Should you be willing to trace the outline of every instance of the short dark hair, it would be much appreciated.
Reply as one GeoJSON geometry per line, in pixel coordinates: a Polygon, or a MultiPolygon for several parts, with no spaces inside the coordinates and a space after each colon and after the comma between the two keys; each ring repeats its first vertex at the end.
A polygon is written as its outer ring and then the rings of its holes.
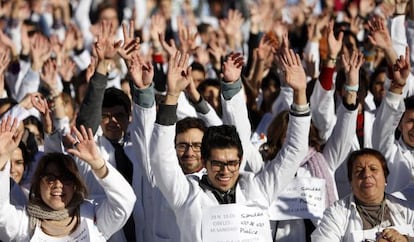
{"type": "Polygon", "coordinates": [[[198,62],[192,62],[191,67],[193,72],[194,71],[198,71],[202,72],[205,76],[206,72],[206,71],[203,65],[198,62]]]}
{"type": "Polygon", "coordinates": [[[207,32],[209,27],[211,27],[211,25],[207,23],[199,23],[201,24],[197,25],[197,32],[201,34],[205,33],[207,32]]]}
{"type": "Polygon", "coordinates": [[[410,96],[404,99],[405,107],[406,110],[414,110],[414,95],[412,96],[410,96]]]}
{"type": "Polygon", "coordinates": [[[223,125],[219,126],[212,126],[208,128],[204,134],[202,141],[201,150],[201,156],[204,161],[208,160],[210,158],[212,149],[236,148],[238,152],[239,159],[241,159],[243,155],[243,150],[240,138],[235,126],[231,125],[223,125]]]}
{"type": "Polygon", "coordinates": [[[357,158],[358,158],[365,155],[369,155],[374,157],[379,161],[380,161],[384,174],[386,180],[389,174],[389,171],[386,160],[382,153],[374,149],[368,148],[364,148],[353,152],[348,156],[347,163],[348,180],[351,182],[352,178],[352,169],[353,165],[357,158]]]}
{"type": "Polygon", "coordinates": [[[125,93],[125,92],[119,89],[114,87],[110,87],[105,90],[102,106],[102,108],[110,108],[118,105],[124,107],[125,110],[128,115],[131,113],[131,103],[130,99],[125,93]]]}
{"type": "Polygon", "coordinates": [[[176,124],[176,135],[182,133],[183,133],[190,129],[194,128],[198,129],[204,133],[207,129],[206,125],[205,125],[204,121],[198,118],[192,117],[187,117],[183,119],[178,121],[176,124]]]}

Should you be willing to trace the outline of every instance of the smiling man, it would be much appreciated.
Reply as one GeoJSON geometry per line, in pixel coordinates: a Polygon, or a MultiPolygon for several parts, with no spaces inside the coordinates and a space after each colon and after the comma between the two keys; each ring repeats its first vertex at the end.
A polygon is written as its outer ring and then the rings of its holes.
{"type": "MultiPolygon", "coordinates": [[[[298,55],[294,55],[292,50],[284,53],[286,70],[287,82],[294,90],[294,103],[291,110],[291,116],[284,146],[277,156],[263,167],[258,173],[240,171],[243,154],[242,142],[235,127],[230,125],[212,126],[207,129],[203,136],[200,149],[201,153],[201,160],[206,169],[206,174],[201,177],[183,174],[177,155],[177,144],[179,149],[197,151],[199,145],[193,141],[180,145],[176,142],[172,142],[175,138],[176,115],[178,97],[180,93],[188,85],[190,76],[186,63],[186,56],[178,52],[169,61],[168,85],[165,103],[160,104],[151,138],[150,150],[149,154],[153,174],[160,190],[174,211],[181,234],[180,241],[211,241],[211,230],[205,228],[206,224],[205,219],[208,219],[212,211],[225,209],[227,214],[239,211],[254,210],[254,214],[259,215],[267,214],[267,209],[280,192],[294,176],[299,166],[299,161],[304,158],[308,148],[308,136],[310,121],[310,112],[306,97],[306,77],[298,55]],[[221,207],[224,203],[229,207],[221,207]]],[[[239,119],[247,119],[247,111],[240,76],[244,58],[239,54],[231,54],[224,63],[223,76],[227,83],[222,83],[223,97],[224,102],[234,102],[238,104],[237,109],[223,105],[227,112],[236,112],[239,119]]],[[[270,228],[263,230],[260,239],[270,239],[270,228]]],[[[230,223],[235,221],[217,221],[217,223],[230,223]]],[[[268,223],[268,218],[263,217],[263,224],[268,223]]],[[[226,217],[231,219],[236,216],[226,217]]],[[[236,230],[237,236],[241,235],[236,230]]]]}

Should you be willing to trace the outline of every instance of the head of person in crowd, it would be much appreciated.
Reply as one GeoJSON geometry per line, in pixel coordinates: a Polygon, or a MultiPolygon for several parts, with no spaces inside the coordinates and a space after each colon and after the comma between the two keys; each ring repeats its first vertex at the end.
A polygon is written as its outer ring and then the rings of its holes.
{"type": "Polygon", "coordinates": [[[122,90],[112,87],[106,89],[104,95],[102,106],[102,113],[101,126],[103,133],[103,135],[111,141],[115,141],[116,142],[122,139],[127,130],[128,126],[130,122],[131,110],[131,102],[129,98],[122,90]]]}
{"type": "Polygon", "coordinates": [[[227,192],[235,186],[239,177],[239,170],[243,155],[243,150],[240,138],[235,127],[230,125],[222,125],[220,126],[213,126],[208,128],[204,134],[201,147],[201,155],[203,163],[207,170],[207,177],[210,184],[215,188],[222,192],[227,192]]]}
{"type": "Polygon", "coordinates": [[[270,71],[263,79],[261,85],[262,94],[263,98],[260,108],[261,112],[264,113],[270,112],[274,101],[275,101],[280,90],[280,86],[281,86],[279,77],[274,71],[270,71]]]}
{"type": "Polygon", "coordinates": [[[193,79],[195,86],[197,87],[204,81],[206,77],[206,73],[205,69],[203,65],[197,62],[193,62],[191,65],[192,70],[191,71],[191,75],[193,79]]]}
{"type": "Polygon", "coordinates": [[[115,34],[117,30],[120,25],[120,21],[117,7],[113,4],[109,2],[106,1],[106,2],[101,3],[98,8],[98,21],[103,21],[103,20],[111,23],[113,28],[113,34],[115,34]]]}
{"type": "Polygon", "coordinates": [[[43,129],[43,125],[39,119],[34,116],[30,116],[23,120],[23,122],[25,129],[26,129],[33,134],[37,145],[39,146],[43,145],[44,137],[43,129]]]}
{"type": "Polygon", "coordinates": [[[172,1],[168,0],[156,0],[156,2],[159,15],[160,13],[166,20],[170,20],[172,16],[172,9],[173,11],[172,1]]]}
{"type": "Polygon", "coordinates": [[[211,36],[213,35],[214,31],[213,27],[210,24],[206,23],[199,23],[201,24],[197,25],[197,31],[200,37],[202,43],[206,45],[209,43],[210,43],[212,37],[211,36]]]}
{"type": "MultiPolygon", "coordinates": [[[[18,105],[18,103],[15,99],[7,97],[8,98],[1,98],[0,101],[0,118],[2,118],[5,113],[16,105],[18,105]]],[[[19,122],[16,133],[15,133],[14,137],[19,137],[21,133],[25,132],[25,130],[23,122],[19,122]]],[[[16,141],[19,142],[20,142],[20,140],[16,141]]]]}
{"type": "Polygon", "coordinates": [[[199,118],[187,117],[177,122],[176,126],[176,130],[175,145],[177,155],[179,162],[184,174],[189,174],[194,173],[199,171],[203,168],[203,164],[201,158],[201,148],[202,140],[204,133],[207,129],[203,121],[199,118]]]}
{"type": "Polygon", "coordinates": [[[74,160],[70,155],[66,155],[62,153],[47,153],[40,159],[32,179],[31,187],[29,195],[29,200],[28,211],[29,215],[38,219],[42,222],[50,222],[50,216],[54,214],[54,212],[58,211],[62,213],[55,213],[55,216],[76,217],[79,219],[73,220],[80,224],[79,215],[80,205],[88,195],[87,188],[79,172],[76,164],[74,160]]]}
{"type": "Polygon", "coordinates": [[[381,66],[377,68],[376,68],[374,72],[371,75],[370,80],[369,91],[372,93],[374,101],[377,107],[379,107],[382,101],[386,94],[386,91],[384,85],[386,79],[387,73],[387,67],[385,66],[381,66]]]}
{"type": "Polygon", "coordinates": [[[414,133],[414,96],[409,96],[411,97],[407,97],[404,101],[405,105],[405,111],[401,119],[398,127],[398,131],[401,133],[401,137],[404,142],[408,147],[413,148],[414,148],[414,135],[411,134],[414,133]]]}
{"type": "Polygon", "coordinates": [[[26,175],[28,170],[29,170],[30,163],[32,159],[30,155],[27,151],[26,146],[23,142],[20,142],[17,148],[11,153],[10,162],[11,165],[10,170],[10,176],[15,182],[19,184],[25,176],[26,175]]]}
{"type": "Polygon", "coordinates": [[[365,148],[352,152],[349,156],[347,162],[348,179],[351,184],[352,193],[357,200],[365,204],[379,205],[383,201],[387,177],[389,173],[385,157],[378,151],[373,149],[365,148]]]}
{"type": "Polygon", "coordinates": [[[216,79],[211,79],[209,78],[202,82],[198,85],[197,89],[202,97],[213,107],[217,114],[221,117],[222,116],[221,99],[220,101],[221,86],[220,81],[216,79]]]}
{"type": "Polygon", "coordinates": [[[67,93],[63,92],[59,94],[62,100],[64,109],[66,115],[69,119],[70,123],[73,125],[75,120],[75,100],[67,93]]]}
{"type": "MultiPolygon", "coordinates": [[[[267,142],[262,145],[259,149],[265,161],[269,161],[276,157],[276,156],[281,149],[284,143],[286,137],[286,133],[288,128],[289,118],[289,111],[286,110],[279,113],[272,121],[269,125],[267,131],[267,142]]],[[[316,127],[311,123],[309,135],[309,146],[314,148],[316,151],[320,152],[321,150],[322,141],[319,136],[319,133],[316,127]]]]}
{"type": "Polygon", "coordinates": [[[121,80],[121,88],[124,92],[130,99],[131,101],[132,99],[131,93],[130,82],[128,76],[128,74],[126,77],[121,80]]]}

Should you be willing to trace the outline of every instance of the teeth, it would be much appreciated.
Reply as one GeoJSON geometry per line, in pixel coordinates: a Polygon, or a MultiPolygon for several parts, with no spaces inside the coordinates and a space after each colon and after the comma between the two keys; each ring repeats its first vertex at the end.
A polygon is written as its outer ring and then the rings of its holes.
{"type": "Polygon", "coordinates": [[[61,193],[56,192],[51,194],[54,196],[61,196],[63,194],[61,193]]]}
{"type": "Polygon", "coordinates": [[[218,177],[218,180],[223,181],[229,181],[230,179],[231,178],[223,177],[218,177]]]}

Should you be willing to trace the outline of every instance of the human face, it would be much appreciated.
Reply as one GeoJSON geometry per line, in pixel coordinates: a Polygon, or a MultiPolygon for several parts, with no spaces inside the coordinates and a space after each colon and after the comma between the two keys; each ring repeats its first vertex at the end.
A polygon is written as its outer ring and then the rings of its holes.
{"type": "Polygon", "coordinates": [[[201,92],[201,94],[206,101],[216,110],[216,113],[220,108],[220,91],[217,87],[213,86],[208,86],[208,88],[207,86],[202,94],[201,92]]]}
{"type": "Polygon", "coordinates": [[[195,86],[198,87],[200,83],[204,81],[205,79],[205,74],[202,72],[198,70],[192,70],[191,73],[195,86]]]}
{"type": "Polygon", "coordinates": [[[197,146],[200,148],[204,132],[199,129],[195,128],[191,128],[184,132],[176,135],[176,152],[180,165],[182,169],[185,174],[189,174],[200,171],[203,167],[201,159],[200,151],[197,146]],[[183,150],[178,147],[180,146],[184,146],[184,144],[187,144],[187,148],[183,150]],[[191,143],[191,147],[189,146],[191,143]]]}
{"type": "Polygon", "coordinates": [[[399,125],[399,129],[401,132],[403,140],[405,143],[407,145],[412,148],[414,148],[414,110],[406,110],[401,120],[399,125]]]}
{"type": "Polygon", "coordinates": [[[60,172],[56,164],[50,163],[46,168],[44,174],[41,179],[40,184],[40,192],[41,198],[45,204],[54,210],[61,210],[67,207],[73,197],[74,193],[74,178],[63,174],[60,172]]]}
{"type": "Polygon", "coordinates": [[[119,26],[119,22],[117,13],[115,9],[113,8],[107,8],[101,12],[99,18],[100,20],[104,20],[111,23],[113,28],[113,34],[115,34],[117,29],[119,26]]]}
{"type": "Polygon", "coordinates": [[[26,130],[27,129],[34,135],[37,145],[39,145],[43,144],[43,140],[41,136],[40,132],[37,126],[33,124],[28,124],[26,125],[25,126],[26,130]]]}
{"type": "Polygon", "coordinates": [[[206,162],[207,175],[209,180],[213,187],[223,192],[230,190],[235,184],[239,176],[240,159],[238,156],[238,152],[236,148],[226,148],[222,149],[217,148],[210,151],[210,158],[206,162]],[[223,165],[236,162],[238,162],[236,166],[234,166],[235,170],[231,171],[228,166],[223,165]]]}
{"type": "Polygon", "coordinates": [[[102,108],[102,115],[101,126],[103,131],[103,135],[110,140],[117,141],[121,139],[126,131],[129,123],[129,116],[123,106],[117,104],[117,106],[106,108],[102,108]]]}
{"type": "Polygon", "coordinates": [[[380,161],[372,155],[362,155],[356,159],[353,163],[352,170],[352,176],[351,185],[354,196],[359,200],[365,203],[370,204],[380,204],[383,200],[385,188],[385,176],[383,168],[380,161]]]}
{"type": "Polygon", "coordinates": [[[20,183],[20,182],[22,179],[24,172],[25,167],[24,166],[24,161],[22,152],[20,148],[17,148],[12,152],[11,157],[11,166],[10,175],[16,183],[20,183]]]}
{"type": "Polygon", "coordinates": [[[385,72],[381,73],[376,77],[376,78],[372,87],[372,93],[376,102],[381,102],[381,101],[385,95],[386,94],[384,86],[386,74],[385,72]]]}

